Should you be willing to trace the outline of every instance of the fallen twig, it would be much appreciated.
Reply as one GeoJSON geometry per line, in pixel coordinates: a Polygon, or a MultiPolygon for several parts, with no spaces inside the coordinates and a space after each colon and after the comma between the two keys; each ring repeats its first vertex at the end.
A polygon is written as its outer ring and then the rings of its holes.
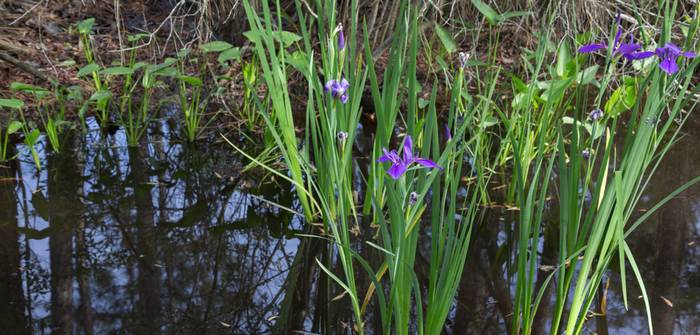
{"type": "Polygon", "coordinates": [[[12,56],[4,52],[0,52],[0,60],[1,60],[13,65],[19,69],[32,75],[43,81],[48,82],[55,83],[56,80],[35,69],[35,68],[28,64],[19,60],[12,56]]]}

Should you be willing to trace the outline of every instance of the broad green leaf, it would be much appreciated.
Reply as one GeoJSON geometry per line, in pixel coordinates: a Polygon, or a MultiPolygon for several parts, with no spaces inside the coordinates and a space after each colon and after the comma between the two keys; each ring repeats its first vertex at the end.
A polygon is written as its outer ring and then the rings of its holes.
{"type": "Polygon", "coordinates": [[[218,58],[218,62],[220,63],[224,63],[230,60],[240,60],[241,58],[241,52],[240,48],[236,47],[235,47],[224,51],[219,54],[218,58]]]}
{"type": "Polygon", "coordinates": [[[129,35],[127,36],[127,40],[130,42],[135,42],[149,37],[151,35],[144,33],[138,33],[140,34],[129,35]]]}
{"type": "Polygon", "coordinates": [[[519,93],[527,92],[528,88],[527,84],[515,75],[511,75],[511,79],[514,89],[515,87],[516,92],[521,92],[519,93]]]}
{"type": "Polygon", "coordinates": [[[212,42],[205,43],[200,46],[200,49],[206,53],[213,52],[220,52],[229,49],[233,47],[230,43],[223,41],[210,41],[212,42]]]}
{"type": "Polygon", "coordinates": [[[436,22],[435,27],[435,31],[437,34],[443,45],[448,52],[449,53],[453,53],[456,49],[457,51],[457,46],[455,42],[447,31],[438,24],[436,22]]]}
{"type": "Polygon", "coordinates": [[[132,65],[132,70],[133,68],[134,72],[139,69],[147,66],[148,64],[144,62],[138,62],[132,65]]]}
{"type": "Polygon", "coordinates": [[[174,77],[176,77],[180,75],[180,73],[177,68],[171,67],[167,67],[162,69],[161,69],[154,73],[155,74],[159,76],[174,77]]]}
{"type": "Polygon", "coordinates": [[[575,119],[569,116],[565,116],[563,117],[562,118],[562,123],[565,124],[574,124],[575,119]]]}
{"type": "Polygon", "coordinates": [[[487,4],[480,0],[471,0],[472,4],[476,7],[478,11],[482,13],[491,25],[496,25],[497,21],[500,16],[494,9],[487,4]]]}
{"type": "Polygon", "coordinates": [[[189,76],[185,75],[181,75],[177,78],[185,82],[190,85],[197,87],[201,87],[203,83],[202,84],[202,80],[196,77],[189,76]]]}
{"type": "Polygon", "coordinates": [[[92,63],[85,66],[78,71],[77,76],[79,78],[84,76],[89,75],[100,70],[100,66],[95,63],[92,63]]]}
{"type": "Polygon", "coordinates": [[[32,145],[36,144],[37,141],[40,135],[40,133],[39,129],[35,128],[27,134],[26,135],[25,139],[27,144],[32,145]]]}
{"type": "Polygon", "coordinates": [[[272,34],[275,39],[281,42],[286,47],[287,47],[296,42],[302,39],[302,37],[294,33],[287,31],[274,31],[272,34]]]}
{"type": "MultiPolygon", "coordinates": [[[[305,53],[297,51],[290,53],[286,52],[285,62],[290,65],[305,76],[309,76],[309,62],[307,57],[305,53]]],[[[252,86],[256,79],[257,71],[254,63],[251,62],[244,65],[243,70],[244,77],[244,81],[248,86],[252,86]]]]}
{"type": "Polygon", "coordinates": [[[47,89],[19,82],[12,82],[10,86],[11,90],[16,91],[29,92],[36,93],[41,91],[45,92],[49,91],[47,89]]]}
{"type": "Polygon", "coordinates": [[[532,14],[532,12],[528,11],[515,11],[511,12],[507,12],[502,14],[498,16],[498,21],[502,22],[516,17],[527,16],[533,15],[532,14]]]}
{"type": "Polygon", "coordinates": [[[597,124],[589,123],[587,122],[582,124],[585,129],[592,138],[594,140],[598,139],[598,138],[604,134],[605,127],[601,124],[597,124]]]}
{"type": "Polygon", "coordinates": [[[598,70],[599,66],[597,65],[593,65],[583,70],[577,77],[577,84],[582,85],[587,85],[595,82],[596,81],[595,76],[598,70]]]}
{"type": "MultiPolygon", "coordinates": [[[[273,39],[277,41],[282,43],[285,48],[296,42],[301,40],[301,36],[298,35],[291,32],[285,31],[274,31],[271,35],[273,39]]],[[[244,36],[252,42],[256,43],[261,40],[261,36],[262,36],[260,31],[248,31],[243,33],[244,36]]]]}
{"type": "Polygon", "coordinates": [[[7,132],[8,134],[12,134],[16,132],[21,129],[23,125],[21,122],[17,121],[11,121],[8,126],[7,128],[7,132]]]}
{"type": "Polygon", "coordinates": [[[91,101],[103,101],[103,100],[111,98],[112,94],[110,91],[105,90],[101,90],[92,94],[89,99],[91,101]]]}
{"type": "Polygon", "coordinates": [[[485,116],[480,125],[481,128],[484,129],[498,124],[499,122],[497,118],[493,116],[485,116]]]}
{"type": "Polygon", "coordinates": [[[418,106],[421,110],[422,109],[429,105],[430,101],[431,100],[420,98],[418,100],[418,106]]]}
{"type": "Polygon", "coordinates": [[[604,107],[605,113],[613,118],[618,116],[625,111],[633,107],[637,98],[637,89],[634,80],[626,80],[624,85],[617,88],[606,103],[604,107]]]}
{"type": "Polygon", "coordinates": [[[24,102],[22,100],[16,99],[6,99],[0,98],[0,107],[4,107],[16,109],[20,109],[24,106],[24,102]]]}
{"type": "Polygon", "coordinates": [[[573,78],[567,78],[569,79],[564,79],[552,81],[550,86],[542,93],[541,98],[545,101],[552,103],[559,101],[563,98],[566,90],[573,82],[573,78]]]}
{"type": "Polygon", "coordinates": [[[94,18],[89,18],[79,22],[78,21],[77,28],[80,34],[89,34],[93,31],[92,30],[95,20],[94,18]]]}
{"type": "Polygon", "coordinates": [[[566,78],[567,71],[566,70],[567,65],[572,57],[567,43],[565,39],[559,47],[557,54],[557,61],[555,70],[556,74],[559,78],[566,78]]]}
{"type": "Polygon", "coordinates": [[[605,130],[605,126],[601,124],[596,124],[585,122],[579,122],[572,118],[573,117],[565,116],[562,119],[562,123],[571,125],[575,124],[580,127],[583,127],[593,139],[596,139],[603,135],[605,130]]]}

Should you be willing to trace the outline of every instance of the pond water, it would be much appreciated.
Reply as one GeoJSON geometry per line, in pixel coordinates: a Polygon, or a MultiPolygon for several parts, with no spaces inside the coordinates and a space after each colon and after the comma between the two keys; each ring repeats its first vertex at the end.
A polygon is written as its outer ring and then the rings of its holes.
{"type": "MultiPolygon", "coordinates": [[[[348,308],[346,298],[322,295],[329,282],[319,275],[314,258],[334,256],[321,240],[295,235],[308,232],[302,218],[292,212],[299,206],[288,186],[258,172],[242,173],[247,162],[216,137],[195,146],[183,145],[168,122],[155,122],[139,148],[126,148],[123,131],[103,135],[91,121],[88,134],[73,136],[64,143],[67,148],[57,155],[41,148],[42,168],[38,173],[30,154],[21,144],[16,147],[19,159],[0,169],[0,323],[5,334],[51,333],[96,334],[264,334],[303,330],[312,333],[347,333],[348,308]],[[281,319],[287,327],[275,328],[281,319]]],[[[629,240],[650,291],[656,334],[700,334],[700,200],[695,186],[671,202],[633,235],[629,240]]],[[[495,212],[488,215],[488,222],[478,229],[457,300],[446,326],[446,334],[504,334],[505,330],[502,308],[510,290],[500,271],[493,269],[494,256],[502,242],[508,216],[495,212]]],[[[606,316],[592,315],[586,332],[604,334],[646,334],[646,319],[638,291],[629,277],[631,303],[629,311],[622,306],[619,277],[611,270],[606,316]]],[[[691,133],[672,150],[639,207],[648,208],[685,181],[698,174],[700,151],[696,150],[697,136],[691,133]]],[[[546,305],[539,326],[540,332],[547,328],[546,305]]],[[[549,256],[546,239],[541,251],[544,260],[549,256]]],[[[372,312],[370,307],[368,327],[372,334],[372,312]]]]}

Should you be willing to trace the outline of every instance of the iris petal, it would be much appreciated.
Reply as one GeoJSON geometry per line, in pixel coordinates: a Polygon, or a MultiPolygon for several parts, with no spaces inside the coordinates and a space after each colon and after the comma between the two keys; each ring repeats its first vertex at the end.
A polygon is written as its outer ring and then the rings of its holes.
{"type": "Polygon", "coordinates": [[[596,43],[598,44],[591,44],[585,45],[579,48],[578,51],[580,53],[588,53],[597,51],[603,49],[607,48],[607,46],[601,43],[596,43]]]}
{"type": "Polygon", "coordinates": [[[443,169],[443,168],[431,160],[422,158],[419,158],[415,160],[416,163],[422,165],[423,167],[430,168],[437,168],[441,170],[443,169]]]}
{"type": "Polygon", "coordinates": [[[413,144],[412,139],[410,135],[407,135],[404,142],[404,148],[403,146],[404,154],[404,161],[409,162],[413,161],[413,151],[412,153],[413,148],[413,144]]]}
{"type": "Polygon", "coordinates": [[[334,85],[335,81],[336,80],[330,80],[326,82],[324,86],[324,91],[327,92],[331,91],[334,85]]]}
{"type": "Polygon", "coordinates": [[[622,55],[627,59],[630,60],[636,60],[648,58],[654,55],[654,51],[644,51],[640,52],[635,52],[622,55]]]}
{"type": "Polygon", "coordinates": [[[378,163],[382,163],[390,161],[390,159],[387,155],[384,155],[380,156],[377,160],[378,163]]]}
{"type": "Polygon", "coordinates": [[[407,170],[407,166],[405,164],[401,163],[402,164],[398,164],[392,165],[392,167],[388,169],[387,173],[395,180],[399,179],[406,171],[407,170]]]}
{"type": "Polygon", "coordinates": [[[624,55],[630,54],[630,53],[638,51],[642,47],[638,44],[630,43],[624,43],[619,46],[619,48],[617,48],[615,52],[624,55]]]}
{"type": "Polygon", "coordinates": [[[677,72],[678,70],[678,66],[674,58],[664,58],[659,64],[659,68],[661,69],[668,74],[673,74],[677,72]]]}

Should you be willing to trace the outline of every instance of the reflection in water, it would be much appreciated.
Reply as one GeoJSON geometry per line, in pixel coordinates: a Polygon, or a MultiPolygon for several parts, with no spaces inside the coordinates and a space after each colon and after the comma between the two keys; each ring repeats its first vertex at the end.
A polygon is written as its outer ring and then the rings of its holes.
{"type": "MultiPolygon", "coordinates": [[[[247,177],[239,173],[244,164],[227,146],[211,142],[197,146],[181,145],[165,122],[152,127],[139,147],[127,149],[123,132],[107,135],[95,130],[66,140],[63,153],[42,153],[44,168],[38,173],[26,151],[20,146],[20,160],[0,169],[0,302],[0,328],[10,334],[50,333],[55,334],[182,334],[286,334],[298,329],[318,333],[348,333],[342,325],[348,318],[347,297],[339,296],[333,282],[316,266],[316,260],[337,264],[328,244],[321,239],[293,237],[295,233],[314,233],[291,211],[299,208],[288,185],[259,181],[263,176],[247,177]]],[[[651,296],[656,334],[687,334],[700,329],[700,275],[697,203],[691,189],[640,228],[630,241],[651,296]]],[[[445,334],[503,334],[512,314],[512,270],[506,265],[511,246],[507,231],[512,230],[512,212],[488,211],[485,223],[477,228],[457,300],[446,326],[445,334]]],[[[628,312],[621,303],[619,275],[611,271],[611,289],[600,296],[607,295],[607,314],[586,325],[591,332],[618,334],[646,332],[644,310],[628,270],[631,305],[628,312]]],[[[674,173],[660,173],[640,206],[648,208],[693,174],[700,161],[688,159],[695,154],[690,142],[678,144],[665,163],[674,173]]],[[[539,252],[542,265],[551,265],[557,260],[556,218],[548,218],[539,252]]],[[[549,290],[535,318],[533,334],[547,333],[553,291],[549,290]]],[[[356,248],[375,269],[380,266],[381,253],[358,242],[356,248]]],[[[371,333],[381,333],[377,304],[369,304],[366,322],[371,333]]],[[[538,272],[538,287],[551,270],[544,266],[538,272]]],[[[430,258],[425,247],[419,252],[424,266],[430,258]]],[[[358,278],[362,290],[367,289],[368,278],[358,278]]],[[[417,269],[418,278],[424,281],[425,270],[417,269]]],[[[430,236],[428,227],[422,236],[430,236]]]]}
{"type": "Polygon", "coordinates": [[[15,160],[8,165],[0,168],[0,329],[12,334],[29,334],[31,329],[25,313],[25,298],[23,294],[23,275],[21,269],[20,246],[17,217],[17,207],[12,205],[17,203],[17,181],[16,174],[17,166],[15,160]]]}
{"type": "Polygon", "coordinates": [[[271,202],[295,208],[290,191],[242,178],[238,173],[242,165],[227,146],[213,144],[191,148],[177,143],[164,125],[150,130],[147,140],[139,148],[125,148],[122,133],[109,136],[96,131],[69,139],[64,152],[43,154],[45,168],[38,174],[24,152],[20,156],[19,164],[2,169],[0,219],[0,299],[8,304],[0,304],[0,326],[11,334],[30,333],[30,324],[36,333],[67,334],[101,334],[115,331],[132,334],[189,333],[195,332],[248,334],[269,333],[284,297],[283,286],[299,240],[285,238],[303,224],[287,211],[271,206],[271,202]]]}

